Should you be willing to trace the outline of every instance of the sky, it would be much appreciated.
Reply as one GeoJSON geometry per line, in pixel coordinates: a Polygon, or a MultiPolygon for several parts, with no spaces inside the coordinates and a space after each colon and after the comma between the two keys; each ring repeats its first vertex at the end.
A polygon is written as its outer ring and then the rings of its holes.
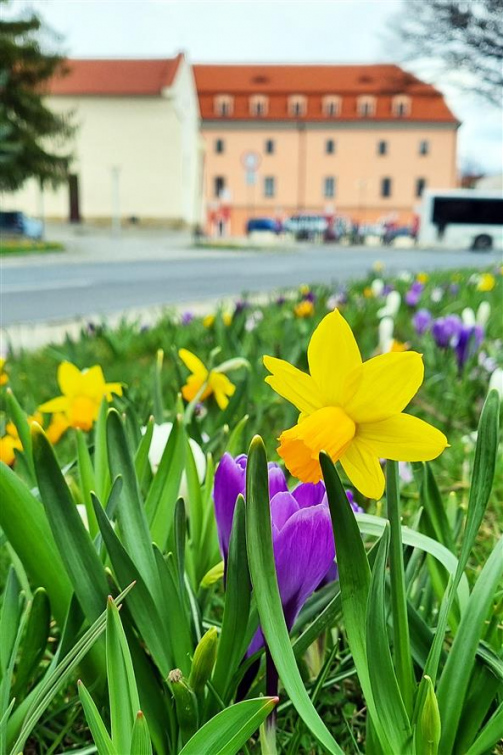
{"type": "MultiPolygon", "coordinates": [[[[182,49],[192,62],[351,63],[400,62],[400,52],[389,42],[389,25],[406,0],[241,0],[12,0],[8,12],[17,14],[30,7],[40,13],[53,30],[62,35],[61,47],[69,57],[170,57],[182,49]]],[[[459,135],[459,163],[461,167],[471,166],[490,174],[502,172],[503,126],[502,111],[469,94],[460,92],[444,77],[440,80],[424,62],[421,66],[407,65],[408,69],[430,81],[443,91],[452,110],[463,123],[459,135]]]]}

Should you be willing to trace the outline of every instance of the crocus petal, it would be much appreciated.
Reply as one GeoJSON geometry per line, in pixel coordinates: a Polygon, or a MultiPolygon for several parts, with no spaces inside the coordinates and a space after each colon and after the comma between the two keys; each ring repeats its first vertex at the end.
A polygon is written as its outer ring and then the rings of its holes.
{"type": "Polygon", "coordinates": [[[321,469],[319,463],[319,453],[323,450],[335,461],[344,453],[346,448],[355,435],[355,423],[338,407],[326,407],[319,410],[298,424],[282,433],[278,453],[284,461],[291,474],[303,482],[318,482],[321,478],[321,469]]]}
{"type": "Polygon", "coordinates": [[[379,422],[364,423],[358,426],[357,437],[369,452],[379,457],[400,461],[425,461],[438,457],[448,445],[446,436],[440,431],[421,419],[405,414],[399,414],[379,422]]]}
{"type": "Polygon", "coordinates": [[[285,476],[281,468],[276,464],[272,462],[268,462],[269,495],[271,500],[277,493],[288,491],[288,487],[285,476]]]}
{"type": "Polygon", "coordinates": [[[237,498],[239,494],[244,495],[245,491],[246,467],[239,460],[235,460],[230,454],[226,453],[222,457],[215,474],[213,495],[220,548],[223,558],[227,559],[228,550],[234,511],[237,498]]]}
{"type": "Polygon", "coordinates": [[[76,366],[69,362],[65,361],[58,365],[57,378],[62,394],[69,396],[75,395],[81,392],[82,386],[82,380],[83,376],[80,370],[76,366]]]}
{"type": "Polygon", "coordinates": [[[287,491],[276,494],[270,501],[271,515],[273,524],[277,529],[279,533],[285,524],[295,512],[299,510],[299,507],[297,502],[293,495],[287,491]]]}
{"type": "Polygon", "coordinates": [[[309,483],[303,483],[297,486],[292,492],[293,497],[295,498],[300,508],[305,508],[311,506],[322,504],[326,494],[325,484],[321,481],[317,484],[309,483]]]}
{"type": "Polygon", "coordinates": [[[301,412],[308,415],[322,407],[322,401],[317,386],[312,377],[283,360],[268,356],[264,356],[263,361],[264,365],[272,374],[265,378],[266,382],[280,395],[295,406],[301,412]]]}
{"type": "MultiPolygon", "coordinates": [[[[310,372],[319,389],[324,405],[344,405],[351,396],[351,391],[347,386],[347,379],[354,369],[361,365],[361,356],[355,338],[349,325],[339,312],[335,311],[325,316],[313,333],[308,348],[308,359],[310,372]]],[[[351,383],[352,390],[357,387],[351,383]]]]}
{"type": "Polygon", "coordinates": [[[198,375],[203,376],[203,380],[207,376],[208,372],[205,366],[199,358],[187,349],[181,348],[178,353],[180,358],[189,370],[191,372],[198,375]]]}
{"type": "Polygon", "coordinates": [[[67,396],[60,396],[48,401],[44,403],[38,407],[39,411],[44,413],[67,412],[69,408],[69,400],[67,396]]]}
{"type": "Polygon", "coordinates": [[[405,353],[395,352],[380,355],[365,362],[362,367],[362,377],[359,387],[353,397],[343,408],[356,423],[365,422],[374,422],[384,419],[400,412],[406,407],[421,385],[424,375],[424,368],[421,355],[415,352],[410,351],[405,353]]]}
{"type": "Polygon", "coordinates": [[[385,482],[384,477],[378,456],[369,451],[369,450],[355,438],[348,448],[340,459],[342,465],[345,472],[353,484],[361,493],[367,497],[378,500],[383,496],[385,482]]]}

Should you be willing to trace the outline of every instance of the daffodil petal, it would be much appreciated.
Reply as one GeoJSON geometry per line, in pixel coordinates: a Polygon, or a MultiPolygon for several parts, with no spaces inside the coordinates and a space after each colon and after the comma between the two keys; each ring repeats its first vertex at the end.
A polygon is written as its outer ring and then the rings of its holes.
{"type": "Polygon", "coordinates": [[[421,419],[405,414],[399,414],[379,422],[365,423],[358,426],[357,435],[358,441],[362,443],[368,451],[380,457],[400,461],[425,461],[433,459],[439,456],[448,444],[446,436],[440,431],[421,419]]]}
{"type": "Polygon", "coordinates": [[[317,386],[311,376],[303,372],[284,360],[264,355],[263,364],[272,374],[264,379],[276,392],[295,406],[302,414],[309,415],[323,406],[317,386]]]}
{"type": "Polygon", "coordinates": [[[76,366],[69,362],[65,361],[58,365],[57,378],[62,394],[66,396],[74,396],[81,392],[82,386],[82,380],[83,376],[81,371],[76,366]]]}
{"type": "Polygon", "coordinates": [[[181,348],[178,353],[180,358],[186,366],[193,374],[197,374],[205,379],[208,373],[207,369],[201,360],[194,354],[185,348],[181,348]]]}
{"type": "MultiPolygon", "coordinates": [[[[189,402],[194,399],[201,388],[205,380],[198,375],[192,374],[188,377],[186,384],[182,388],[182,395],[185,400],[189,402]]],[[[211,389],[208,385],[200,397],[202,400],[211,394],[211,389]]]]}
{"type": "Polygon", "coordinates": [[[229,397],[233,395],[235,391],[235,386],[226,375],[219,373],[211,373],[209,382],[210,386],[213,391],[215,398],[220,409],[224,410],[227,406],[229,402],[229,397]]]}
{"type": "Polygon", "coordinates": [[[67,396],[60,396],[46,402],[38,407],[39,411],[44,413],[67,412],[69,408],[69,400],[67,396]]]}
{"type": "Polygon", "coordinates": [[[401,412],[407,405],[418,390],[423,381],[424,369],[422,358],[420,354],[411,351],[402,353],[387,353],[373,358],[363,363],[360,383],[353,397],[344,405],[344,409],[356,423],[367,422],[375,422],[385,419],[401,412]]]}
{"type": "Polygon", "coordinates": [[[113,383],[106,383],[105,385],[106,397],[108,401],[112,401],[112,393],[122,397],[123,387],[122,383],[115,382],[113,383]]]}
{"type": "Polygon", "coordinates": [[[86,396],[100,402],[106,392],[106,387],[105,380],[102,368],[98,365],[94,365],[82,373],[82,389],[81,393],[86,396]]]}
{"type": "Polygon", "coordinates": [[[344,405],[351,395],[351,391],[347,396],[347,385],[354,386],[354,381],[348,381],[349,377],[357,367],[361,365],[361,357],[359,349],[349,324],[336,309],[324,317],[312,335],[308,349],[308,358],[310,373],[319,389],[323,405],[344,405]]]}
{"type": "Polygon", "coordinates": [[[340,459],[343,469],[355,487],[365,496],[377,500],[381,498],[384,492],[384,475],[377,455],[368,450],[356,437],[340,459]]]}

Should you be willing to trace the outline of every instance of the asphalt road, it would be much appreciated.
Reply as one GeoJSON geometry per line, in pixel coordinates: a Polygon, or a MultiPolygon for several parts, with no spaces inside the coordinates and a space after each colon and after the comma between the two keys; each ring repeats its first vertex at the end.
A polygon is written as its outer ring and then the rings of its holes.
{"type": "Polygon", "coordinates": [[[281,287],[320,282],[336,284],[364,275],[376,259],[385,262],[387,272],[396,273],[405,270],[413,272],[450,268],[486,267],[499,261],[502,256],[495,253],[476,254],[468,251],[368,248],[325,248],[305,246],[293,251],[268,252],[195,250],[187,248],[173,248],[162,258],[135,260],[127,259],[110,262],[84,261],[76,257],[42,259],[34,257],[0,263],[0,325],[5,328],[15,324],[63,321],[71,318],[114,313],[133,308],[164,304],[171,305],[239,295],[244,292],[267,292],[281,287]]]}

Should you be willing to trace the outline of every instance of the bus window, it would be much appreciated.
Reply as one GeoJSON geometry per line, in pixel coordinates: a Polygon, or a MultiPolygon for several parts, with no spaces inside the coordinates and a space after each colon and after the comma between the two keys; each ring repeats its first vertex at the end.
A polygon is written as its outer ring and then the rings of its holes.
{"type": "Polygon", "coordinates": [[[473,225],[503,225],[503,201],[498,199],[458,197],[435,197],[433,204],[433,222],[440,228],[444,229],[448,224],[473,225]]]}

